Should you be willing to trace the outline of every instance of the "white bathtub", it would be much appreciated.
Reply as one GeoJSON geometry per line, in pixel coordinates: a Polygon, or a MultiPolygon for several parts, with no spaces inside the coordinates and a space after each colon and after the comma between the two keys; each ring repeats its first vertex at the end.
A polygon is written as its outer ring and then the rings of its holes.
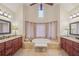
{"type": "Polygon", "coordinates": [[[34,39],[33,38],[32,43],[34,43],[34,46],[37,47],[37,46],[40,47],[47,47],[49,42],[50,43],[51,43],[50,39],[49,39],[37,38],[38,39],[34,39]]]}

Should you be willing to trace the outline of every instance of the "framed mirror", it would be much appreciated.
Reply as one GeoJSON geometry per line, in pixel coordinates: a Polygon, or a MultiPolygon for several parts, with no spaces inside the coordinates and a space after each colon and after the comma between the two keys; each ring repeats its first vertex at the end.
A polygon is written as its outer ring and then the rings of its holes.
{"type": "Polygon", "coordinates": [[[70,34],[73,35],[79,35],[79,22],[73,22],[75,23],[70,23],[70,27],[69,25],[70,29],[70,34]]]}
{"type": "Polygon", "coordinates": [[[4,20],[0,19],[0,35],[3,34],[10,34],[11,32],[11,22],[9,21],[4,20]]]}

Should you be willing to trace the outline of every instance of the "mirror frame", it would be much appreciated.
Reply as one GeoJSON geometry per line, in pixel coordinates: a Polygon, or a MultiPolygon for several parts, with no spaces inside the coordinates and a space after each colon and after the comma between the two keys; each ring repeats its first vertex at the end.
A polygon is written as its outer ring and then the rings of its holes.
{"type": "Polygon", "coordinates": [[[9,23],[9,32],[1,33],[0,34],[0,35],[5,34],[11,34],[11,22],[6,20],[0,19],[0,21],[2,21],[8,23],[9,23]]]}
{"type": "Polygon", "coordinates": [[[69,34],[72,35],[78,35],[79,37],[79,34],[75,34],[71,32],[71,28],[72,24],[76,24],[79,23],[79,21],[71,23],[69,25],[69,34]]]}

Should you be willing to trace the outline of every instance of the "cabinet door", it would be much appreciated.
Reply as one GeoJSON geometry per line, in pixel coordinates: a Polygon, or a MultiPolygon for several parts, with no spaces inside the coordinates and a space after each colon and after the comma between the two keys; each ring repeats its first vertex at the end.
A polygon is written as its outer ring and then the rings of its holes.
{"type": "Polygon", "coordinates": [[[13,40],[13,55],[18,49],[18,39],[17,38],[13,40]]]}
{"type": "Polygon", "coordinates": [[[61,38],[61,49],[62,47],[65,51],[66,45],[66,44],[65,40],[66,42],[65,38],[61,38]]]}
{"type": "Polygon", "coordinates": [[[0,56],[4,56],[4,43],[0,43],[0,56]]]}
{"type": "Polygon", "coordinates": [[[75,49],[73,49],[73,56],[79,56],[79,51],[75,49]]]}
{"type": "Polygon", "coordinates": [[[60,47],[63,48],[63,38],[60,38],[60,47]]]}
{"type": "Polygon", "coordinates": [[[63,44],[61,45],[63,45],[63,49],[65,49],[66,45],[65,43],[65,39],[61,39],[63,40],[63,44]]]}
{"type": "Polygon", "coordinates": [[[79,56],[79,43],[73,42],[73,55],[75,56],[79,56]]]}
{"type": "Polygon", "coordinates": [[[72,51],[72,46],[70,44],[68,47],[68,53],[71,57],[73,55],[72,53],[73,49],[72,51]]]}
{"type": "Polygon", "coordinates": [[[16,38],[16,44],[15,42],[16,46],[15,45],[16,48],[16,52],[19,48],[19,40],[20,39],[16,38]]]}
{"type": "Polygon", "coordinates": [[[66,51],[71,57],[72,55],[72,49],[73,45],[72,47],[72,41],[71,40],[67,40],[66,38],[66,51]]]}
{"type": "Polygon", "coordinates": [[[18,40],[19,48],[22,48],[22,37],[19,37],[18,40]]]}
{"type": "Polygon", "coordinates": [[[74,48],[78,48],[76,49],[79,50],[79,43],[73,42],[73,43],[74,48]]]}
{"type": "Polygon", "coordinates": [[[5,55],[12,55],[12,40],[5,42],[5,55]]]}

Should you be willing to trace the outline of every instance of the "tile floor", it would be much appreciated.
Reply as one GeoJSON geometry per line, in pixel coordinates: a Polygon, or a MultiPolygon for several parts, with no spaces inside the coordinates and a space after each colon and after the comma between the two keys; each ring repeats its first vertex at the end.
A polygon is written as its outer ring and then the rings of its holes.
{"type": "Polygon", "coordinates": [[[37,52],[33,49],[24,49],[22,48],[13,55],[15,56],[68,56],[68,55],[64,50],[60,49],[49,49],[45,52],[37,52]]]}

